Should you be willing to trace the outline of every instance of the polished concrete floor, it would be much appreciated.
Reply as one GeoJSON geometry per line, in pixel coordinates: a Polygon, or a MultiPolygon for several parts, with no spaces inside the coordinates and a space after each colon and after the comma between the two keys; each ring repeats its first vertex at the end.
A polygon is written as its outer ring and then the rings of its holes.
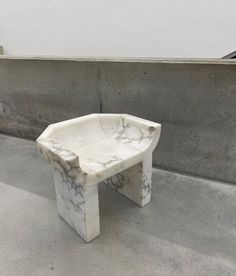
{"type": "Polygon", "coordinates": [[[99,188],[101,227],[101,236],[87,245],[65,222],[58,217],[57,212],[54,187],[51,170],[37,153],[34,142],[0,135],[0,261],[0,276],[52,275],[59,276],[97,276],[129,276],[182,275],[231,276],[236,275],[236,186],[182,175],[157,169],[153,169],[153,185],[152,202],[144,208],[140,208],[119,194],[101,183],[99,188]]]}

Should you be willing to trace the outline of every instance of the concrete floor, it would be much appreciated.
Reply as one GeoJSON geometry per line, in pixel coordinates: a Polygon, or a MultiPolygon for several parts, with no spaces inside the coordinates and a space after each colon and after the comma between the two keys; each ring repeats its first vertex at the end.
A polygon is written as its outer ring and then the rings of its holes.
{"type": "Polygon", "coordinates": [[[153,184],[152,203],[142,209],[111,189],[101,183],[99,188],[101,225],[101,236],[89,244],[85,244],[79,236],[63,221],[57,215],[54,186],[51,171],[36,151],[34,142],[16,138],[0,135],[0,262],[0,276],[54,275],[58,276],[87,275],[111,276],[159,275],[192,276],[190,275],[223,276],[236,275],[236,186],[182,175],[161,170],[153,169],[153,184]]]}

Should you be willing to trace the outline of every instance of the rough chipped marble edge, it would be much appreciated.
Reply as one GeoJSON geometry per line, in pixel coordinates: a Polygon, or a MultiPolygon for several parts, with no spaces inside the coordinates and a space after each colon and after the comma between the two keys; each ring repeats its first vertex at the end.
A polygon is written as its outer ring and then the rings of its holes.
{"type": "MultiPolygon", "coordinates": [[[[100,179],[95,174],[89,174],[82,170],[79,163],[79,156],[72,152],[71,150],[67,149],[60,144],[56,142],[52,139],[48,137],[56,127],[60,127],[66,125],[69,123],[74,123],[85,120],[89,118],[95,117],[100,115],[107,116],[121,117],[130,119],[134,122],[141,126],[145,125],[147,127],[153,127],[160,131],[155,131],[152,137],[152,141],[148,148],[143,153],[139,153],[136,157],[138,157],[142,155],[144,160],[153,151],[157,144],[159,140],[161,129],[161,124],[160,124],[128,114],[123,114],[115,113],[107,114],[92,113],[94,114],[87,115],[57,123],[49,125],[41,135],[36,139],[38,149],[46,160],[53,164],[55,169],[59,171],[62,175],[64,173],[67,175],[73,173],[69,176],[75,179],[75,176],[81,180],[80,184],[92,185],[99,181],[105,180],[106,178],[98,180],[100,179]],[[77,174],[75,173],[74,169],[77,169],[77,174]]],[[[122,170],[117,171],[119,174],[122,170]]]]}

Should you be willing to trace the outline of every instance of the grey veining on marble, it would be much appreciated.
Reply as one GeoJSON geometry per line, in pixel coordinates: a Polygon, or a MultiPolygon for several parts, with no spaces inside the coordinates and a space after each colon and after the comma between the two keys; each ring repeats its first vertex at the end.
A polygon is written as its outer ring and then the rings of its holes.
{"type": "Polygon", "coordinates": [[[159,141],[161,126],[162,125],[126,114],[93,114],[58,123],[49,126],[41,135],[37,140],[37,145],[39,150],[43,156],[52,166],[54,170],[54,180],[56,188],[58,210],[59,214],[84,240],[88,242],[97,237],[100,233],[99,211],[98,188],[98,183],[105,180],[108,185],[142,207],[149,203],[151,199],[152,155],[152,153],[159,141]]]}
{"type": "Polygon", "coordinates": [[[152,168],[152,155],[148,158],[134,166],[107,179],[103,182],[110,187],[119,192],[134,202],[141,207],[142,207],[149,203],[151,199],[151,190],[152,168]]]}

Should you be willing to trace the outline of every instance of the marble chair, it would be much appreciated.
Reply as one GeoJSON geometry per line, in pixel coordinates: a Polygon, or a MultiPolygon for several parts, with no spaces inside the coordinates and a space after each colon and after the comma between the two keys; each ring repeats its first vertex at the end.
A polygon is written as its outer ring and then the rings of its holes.
{"type": "Polygon", "coordinates": [[[42,155],[53,167],[58,209],[59,215],[87,242],[97,237],[100,233],[99,207],[98,194],[98,183],[103,181],[111,187],[142,207],[149,203],[151,198],[152,158],[152,153],[156,146],[160,137],[161,125],[156,123],[126,114],[93,114],[49,125],[37,140],[37,146],[42,155]]]}

